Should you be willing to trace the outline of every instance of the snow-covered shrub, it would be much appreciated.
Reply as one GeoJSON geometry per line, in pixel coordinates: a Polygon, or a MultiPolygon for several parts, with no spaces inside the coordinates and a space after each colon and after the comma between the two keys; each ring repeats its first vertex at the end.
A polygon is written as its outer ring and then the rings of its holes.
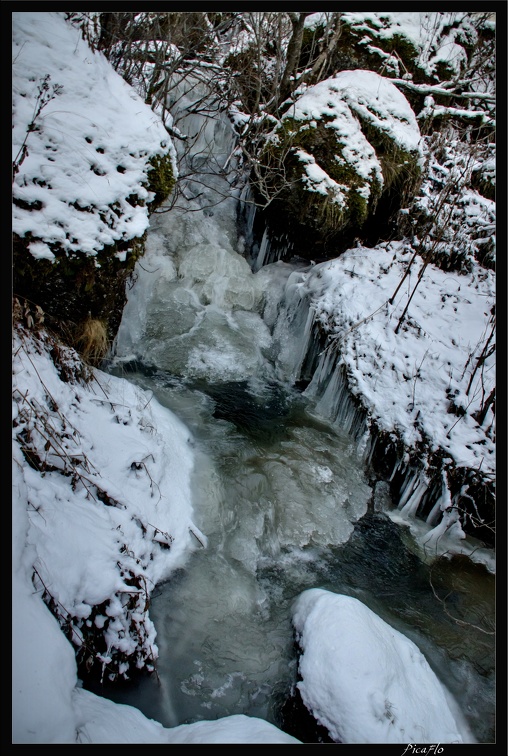
{"type": "Polygon", "coordinates": [[[478,39],[478,34],[470,14],[463,12],[368,12],[347,12],[342,14],[345,39],[370,61],[369,68],[377,69],[380,64],[387,71],[387,75],[396,77],[409,74],[416,82],[449,79],[463,71],[478,39]]]}
{"type": "Polygon", "coordinates": [[[456,128],[449,127],[422,139],[426,165],[420,188],[413,202],[400,216],[400,229],[410,237],[422,257],[431,253],[433,263],[444,270],[455,271],[472,270],[476,262],[487,268],[494,269],[495,262],[496,206],[494,197],[495,187],[495,144],[476,142],[466,132],[461,134],[456,128]]]}

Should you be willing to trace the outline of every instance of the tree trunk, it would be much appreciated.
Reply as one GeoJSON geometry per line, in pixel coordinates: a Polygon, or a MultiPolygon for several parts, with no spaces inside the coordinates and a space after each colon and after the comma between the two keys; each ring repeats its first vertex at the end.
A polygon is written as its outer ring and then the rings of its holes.
{"type": "Polygon", "coordinates": [[[283,75],[281,85],[281,103],[291,94],[294,84],[291,83],[291,77],[295,75],[297,70],[302,44],[305,18],[311,13],[304,12],[300,13],[288,13],[292,26],[292,35],[288,45],[286,65],[283,75]]]}

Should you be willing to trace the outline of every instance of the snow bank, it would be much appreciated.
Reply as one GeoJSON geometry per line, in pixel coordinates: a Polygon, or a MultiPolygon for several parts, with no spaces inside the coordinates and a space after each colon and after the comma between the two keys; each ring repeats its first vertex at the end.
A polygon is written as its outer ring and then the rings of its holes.
{"type": "Polygon", "coordinates": [[[154,585],[184,564],[194,545],[191,532],[200,533],[192,521],[190,482],[193,460],[190,434],[179,420],[150,396],[123,380],[95,371],[89,383],[61,381],[64,359],[55,365],[49,354],[58,354],[58,347],[50,339],[38,341],[19,329],[14,334],[13,387],[13,445],[16,450],[13,505],[25,522],[23,528],[31,550],[27,554],[21,528],[16,531],[16,542],[27,579],[51,603],[62,624],[67,624],[71,640],[91,665],[99,664],[103,674],[128,676],[130,669],[150,664],[157,656],[154,627],[145,610],[154,585]]]}
{"type": "Polygon", "coordinates": [[[418,256],[413,262],[408,277],[391,305],[389,301],[395,292],[411,260],[411,253],[402,242],[390,242],[371,249],[359,246],[344,253],[340,258],[316,265],[306,276],[301,288],[309,297],[316,320],[331,339],[330,349],[337,349],[340,361],[346,366],[351,390],[357,395],[381,428],[388,431],[396,429],[407,447],[414,448],[425,441],[431,450],[443,449],[460,466],[475,468],[480,466],[485,474],[495,474],[495,444],[488,431],[492,418],[491,412],[482,426],[472,416],[481,406],[482,397],[490,392],[495,380],[492,370],[494,356],[487,361],[486,370],[475,375],[468,394],[467,387],[490,327],[491,311],[495,301],[495,280],[492,271],[477,269],[470,274],[449,275],[433,265],[426,267],[422,284],[417,288],[399,332],[395,330],[424,263],[418,256]],[[450,412],[451,400],[464,411],[450,412]]]}
{"type": "Polygon", "coordinates": [[[243,715],[234,715],[214,721],[202,721],[188,725],[182,725],[172,728],[165,728],[159,723],[146,717],[133,707],[126,705],[114,704],[78,687],[74,692],[73,701],[77,715],[79,732],[77,742],[82,743],[125,744],[129,743],[150,744],[195,744],[270,743],[275,744],[300,742],[264,720],[243,715]]]}
{"type": "Polygon", "coordinates": [[[299,663],[300,680],[298,687],[304,703],[320,724],[325,725],[334,741],[345,743],[455,743],[472,742],[471,736],[450,695],[441,684],[415,644],[380,618],[357,599],[319,589],[310,589],[300,594],[293,607],[293,622],[302,651],[299,663]]]}

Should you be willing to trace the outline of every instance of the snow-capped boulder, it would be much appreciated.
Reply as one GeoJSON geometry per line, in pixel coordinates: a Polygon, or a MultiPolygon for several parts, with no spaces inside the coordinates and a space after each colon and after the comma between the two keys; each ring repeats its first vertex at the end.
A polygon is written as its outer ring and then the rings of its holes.
{"type": "Polygon", "coordinates": [[[303,702],[318,722],[326,727],[336,743],[456,743],[471,742],[471,736],[451,696],[441,683],[416,645],[400,632],[394,629],[356,598],[318,589],[311,589],[303,592],[296,600],[293,610],[293,622],[302,652],[299,662],[300,681],[298,686],[303,702]]]}
{"type": "Polygon", "coordinates": [[[125,277],[143,251],[142,239],[149,223],[149,206],[158,204],[171,190],[176,176],[175,150],[160,118],[122,78],[102,54],[92,50],[82,37],[80,30],[67,21],[64,13],[43,13],[21,12],[12,15],[12,63],[13,127],[12,135],[14,268],[14,289],[16,294],[38,304],[49,316],[76,325],[90,316],[105,322],[110,339],[114,336],[125,299],[125,277]]]}
{"type": "Polygon", "coordinates": [[[301,229],[312,230],[313,234],[322,240],[333,238],[345,230],[359,230],[376,207],[380,197],[396,187],[399,194],[402,186],[407,193],[418,177],[421,168],[420,133],[416,118],[405,96],[387,79],[370,70],[343,71],[307,89],[286,112],[269,139],[264,158],[267,180],[280,194],[275,203],[284,202],[288,217],[301,229]]]}

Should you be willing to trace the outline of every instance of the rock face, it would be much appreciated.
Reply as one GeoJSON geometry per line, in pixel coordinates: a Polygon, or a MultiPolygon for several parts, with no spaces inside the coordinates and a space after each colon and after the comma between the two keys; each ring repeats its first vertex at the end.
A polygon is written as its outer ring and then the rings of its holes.
{"type": "Polygon", "coordinates": [[[92,51],[77,29],[60,13],[14,13],[13,18],[13,178],[14,294],[43,310],[48,324],[75,343],[81,327],[89,320],[100,321],[110,340],[115,336],[125,299],[125,282],[142,251],[150,212],[172,191],[176,173],[175,151],[162,122],[112,67],[102,54],[92,51]]]}
{"type": "Polygon", "coordinates": [[[268,207],[266,214],[271,230],[289,232],[298,254],[304,257],[336,256],[337,245],[347,243],[352,236],[361,235],[366,222],[376,211],[381,200],[393,211],[399,208],[402,200],[416,188],[421,169],[420,134],[416,118],[405,96],[387,79],[371,71],[341,71],[333,77],[308,88],[283,117],[281,123],[270,136],[262,160],[264,166],[266,186],[275,198],[268,207]]]}

